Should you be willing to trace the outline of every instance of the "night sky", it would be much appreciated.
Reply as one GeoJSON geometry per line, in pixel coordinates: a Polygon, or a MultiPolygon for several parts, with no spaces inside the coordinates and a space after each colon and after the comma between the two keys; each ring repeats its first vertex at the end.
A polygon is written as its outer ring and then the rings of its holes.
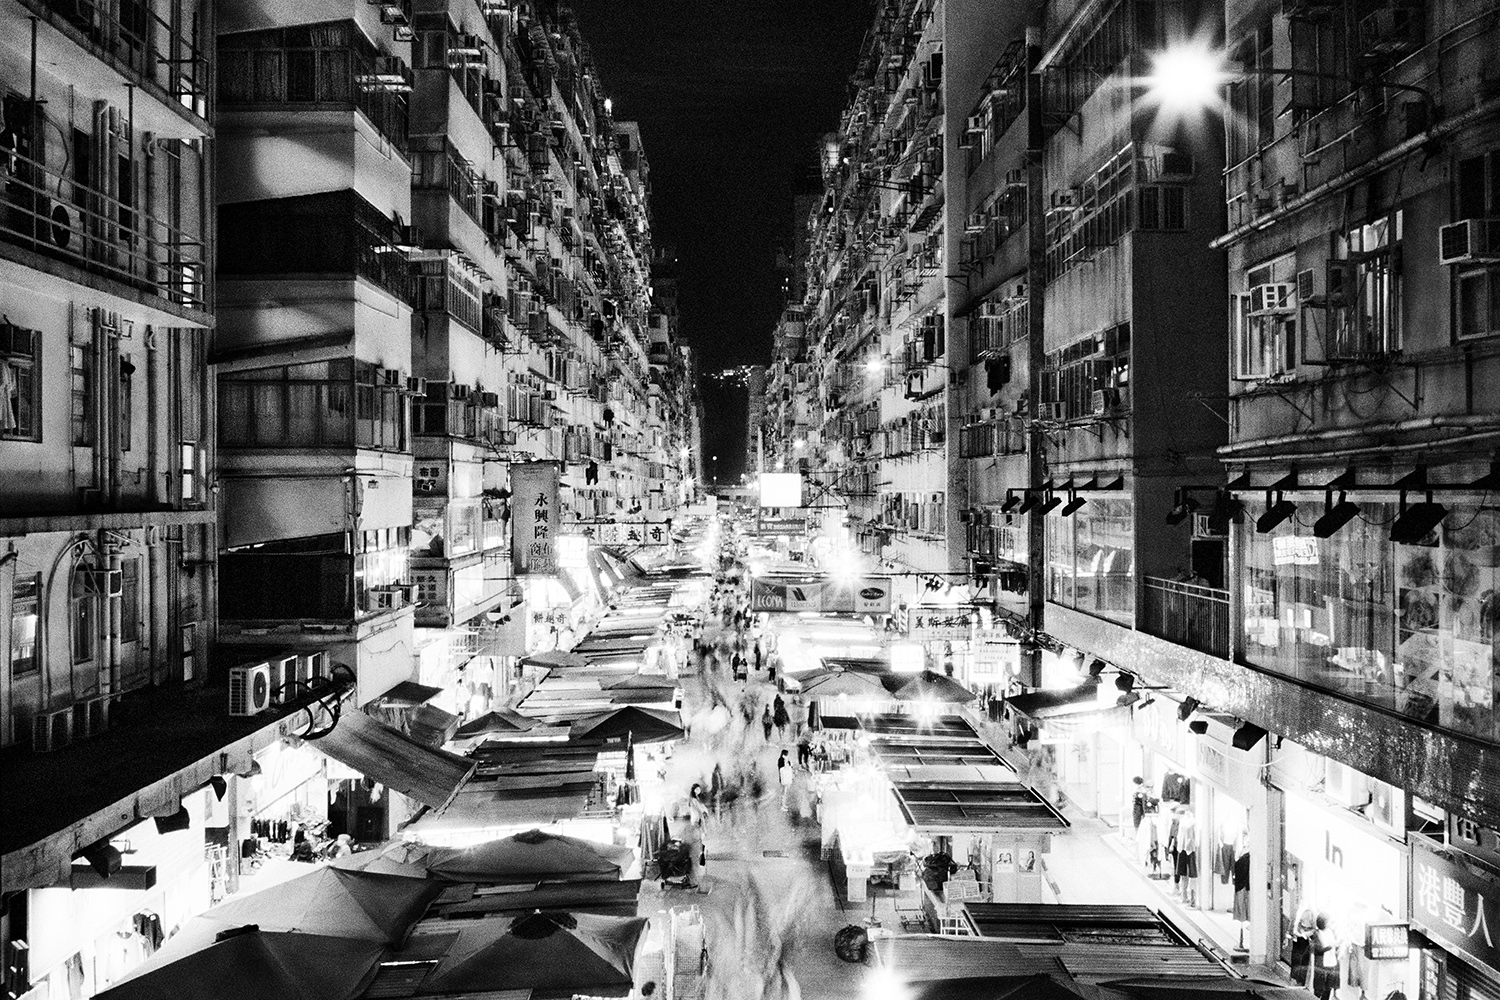
{"type": "MultiPolygon", "coordinates": [[[[797,177],[815,163],[819,136],[836,128],[861,41],[874,13],[867,0],[578,0],[573,4],[619,120],[638,120],[651,169],[653,240],[675,246],[679,257],[681,330],[700,354],[703,371],[768,361],[771,334],[782,304],[774,266],[776,247],[790,244],[793,221],[792,199],[797,177]]],[[[725,465],[743,437],[743,413],[729,414],[713,382],[705,383],[706,449],[720,454],[720,479],[738,475],[738,461],[725,465]]]]}

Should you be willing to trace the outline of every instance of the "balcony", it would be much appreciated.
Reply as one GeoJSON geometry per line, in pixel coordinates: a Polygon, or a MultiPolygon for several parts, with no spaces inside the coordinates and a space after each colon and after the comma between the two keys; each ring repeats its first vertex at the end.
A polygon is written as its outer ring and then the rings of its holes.
{"type": "Polygon", "coordinates": [[[350,20],[223,35],[219,43],[218,96],[221,111],[296,110],[359,110],[377,131],[401,150],[406,148],[408,128],[408,94],[411,89],[411,71],[399,58],[380,54],[350,20]]]}
{"type": "Polygon", "coordinates": [[[452,201],[477,225],[484,227],[484,215],[481,202],[482,179],[470,163],[463,158],[451,142],[446,142],[443,149],[415,153],[413,160],[413,189],[445,190],[452,201]]]}
{"type": "Polygon", "coordinates": [[[1221,658],[1229,657],[1229,596],[1226,590],[1146,576],[1140,630],[1183,646],[1221,658]]]}
{"type": "MultiPolygon", "coordinates": [[[[304,378],[294,369],[275,369],[227,376],[220,381],[218,402],[220,442],[224,448],[307,448],[338,449],[359,448],[404,453],[410,450],[408,433],[409,403],[404,392],[395,386],[378,384],[372,379],[345,374],[332,378],[304,378]]],[[[321,363],[318,367],[349,370],[353,363],[346,360],[321,363]]]]}
{"type": "MultiPolygon", "coordinates": [[[[0,240],[125,285],[183,309],[204,310],[204,268],[201,235],[176,228],[129,201],[114,197],[25,155],[24,148],[8,152],[8,167],[0,200],[0,240]]],[[[43,128],[38,115],[37,130],[43,128]]]]}

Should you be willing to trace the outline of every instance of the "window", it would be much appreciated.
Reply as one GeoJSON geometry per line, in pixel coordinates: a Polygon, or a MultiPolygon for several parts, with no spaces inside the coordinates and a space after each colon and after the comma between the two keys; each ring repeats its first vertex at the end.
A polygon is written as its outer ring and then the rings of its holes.
{"type": "Polygon", "coordinates": [[[1050,601],[1127,624],[1134,623],[1133,522],[1133,501],[1129,499],[1091,497],[1087,505],[1071,518],[1047,517],[1047,596],[1050,601]]]}
{"type": "Polygon", "coordinates": [[[1289,255],[1246,271],[1245,291],[1231,296],[1230,324],[1234,342],[1234,378],[1244,380],[1269,378],[1294,369],[1298,309],[1295,280],[1295,256],[1289,255]]]}
{"type": "Polygon", "coordinates": [[[1181,185],[1146,185],[1139,189],[1138,227],[1142,230],[1179,231],[1186,229],[1186,188],[1181,185]]]}
{"type": "Polygon", "coordinates": [[[194,441],[183,441],[179,447],[179,466],[181,497],[182,502],[202,503],[204,499],[202,495],[200,472],[202,465],[207,460],[194,441]]]}
{"type": "Polygon", "coordinates": [[[1400,245],[1404,214],[1399,210],[1391,215],[1351,229],[1347,235],[1336,238],[1335,259],[1329,263],[1328,282],[1333,338],[1329,360],[1352,360],[1399,351],[1402,345],[1401,316],[1400,245]]]}
{"type": "Polygon", "coordinates": [[[133,414],[132,377],[135,369],[133,364],[127,357],[120,360],[119,382],[118,445],[122,453],[131,451],[133,414]]]}
{"type": "Polygon", "coordinates": [[[91,396],[93,376],[93,355],[90,347],[74,345],[70,347],[71,387],[71,432],[73,446],[93,446],[93,409],[91,396]]]}
{"type": "Polygon", "coordinates": [[[1457,293],[1456,297],[1458,337],[1463,340],[1500,334],[1500,265],[1491,265],[1481,269],[1462,272],[1457,277],[1457,293]]]}
{"type": "Polygon", "coordinates": [[[13,584],[10,643],[11,672],[13,677],[20,677],[37,671],[39,664],[37,653],[37,637],[39,618],[40,573],[27,576],[17,576],[13,584]]]}
{"type": "Polygon", "coordinates": [[[21,328],[8,323],[0,323],[0,439],[40,440],[40,332],[21,328]]]}
{"type": "Polygon", "coordinates": [[[92,569],[87,567],[78,567],[73,571],[70,598],[70,628],[73,663],[82,663],[93,660],[98,618],[98,598],[90,576],[92,569]]]}
{"type": "Polygon", "coordinates": [[[127,559],[122,562],[121,610],[120,637],[121,642],[129,643],[138,641],[140,637],[140,590],[139,561],[135,559],[127,559]]]}

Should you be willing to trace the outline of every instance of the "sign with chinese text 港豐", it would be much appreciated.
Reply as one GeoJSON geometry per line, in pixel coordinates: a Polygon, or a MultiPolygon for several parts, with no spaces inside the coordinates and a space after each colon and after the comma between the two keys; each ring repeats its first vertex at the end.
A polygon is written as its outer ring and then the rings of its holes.
{"type": "Polygon", "coordinates": [[[753,579],[751,586],[751,610],[758,612],[795,612],[800,611],[861,614],[884,614],[890,611],[890,580],[883,578],[865,578],[849,583],[825,579],[795,580],[777,580],[753,579]]]}
{"type": "Polygon", "coordinates": [[[640,547],[666,546],[670,541],[670,534],[666,523],[635,521],[631,522],[605,522],[583,523],[570,529],[601,545],[640,547]]]}
{"type": "Polygon", "coordinates": [[[559,480],[560,466],[554,462],[527,462],[511,465],[512,553],[513,567],[516,574],[553,574],[557,572],[556,539],[560,517],[559,480]]]}
{"type": "Polygon", "coordinates": [[[1412,837],[1411,912],[1412,923],[1434,940],[1493,970],[1500,970],[1500,937],[1500,883],[1481,874],[1479,870],[1460,861],[1457,852],[1443,853],[1419,837],[1412,837]]]}

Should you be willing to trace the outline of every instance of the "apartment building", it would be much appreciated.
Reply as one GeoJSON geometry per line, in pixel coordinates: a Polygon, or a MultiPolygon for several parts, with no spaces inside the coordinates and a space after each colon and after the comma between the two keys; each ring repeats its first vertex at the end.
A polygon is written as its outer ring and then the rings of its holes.
{"type": "Polygon", "coordinates": [[[949,363],[944,265],[944,6],[935,0],[882,4],[864,42],[839,130],[826,138],[821,155],[825,195],[809,220],[808,285],[802,317],[811,369],[798,369],[796,361],[777,371],[770,395],[790,397],[804,381],[811,384],[818,409],[805,436],[777,437],[777,460],[809,470],[814,481],[845,496],[859,547],[886,568],[902,572],[947,572],[960,554],[950,543],[947,451],[950,405],[959,372],[949,363]]]}

